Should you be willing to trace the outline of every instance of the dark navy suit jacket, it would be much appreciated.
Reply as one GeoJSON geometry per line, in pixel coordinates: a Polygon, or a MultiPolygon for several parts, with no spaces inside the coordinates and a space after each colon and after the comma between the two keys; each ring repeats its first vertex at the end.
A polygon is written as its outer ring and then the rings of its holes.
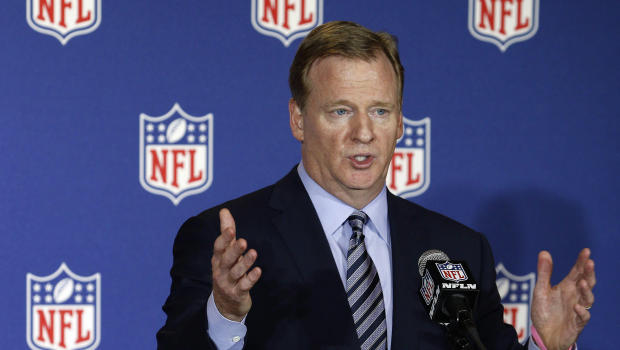
{"type": "MultiPolygon", "coordinates": [[[[173,250],[172,283],[170,294],[163,308],[168,317],[165,326],[157,333],[158,349],[215,349],[207,333],[206,303],[211,291],[211,260],[214,242],[219,233],[219,208],[228,207],[235,219],[238,237],[242,237],[259,253],[256,265],[262,267],[263,275],[251,291],[253,306],[246,319],[245,349],[360,349],[345,292],[319,219],[295,169],[273,185],[206,211],[186,221],[176,237],[173,250]]],[[[453,259],[467,261],[482,290],[474,314],[482,340],[489,350],[522,349],[512,327],[503,323],[503,311],[495,284],[494,262],[488,242],[482,235],[450,219],[388,193],[388,213],[391,233],[393,288],[393,324],[392,349],[440,350],[451,349],[443,328],[429,320],[418,297],[420,280],[417,270],[417,259],[427,249],[440,249],[453,259]]]]}

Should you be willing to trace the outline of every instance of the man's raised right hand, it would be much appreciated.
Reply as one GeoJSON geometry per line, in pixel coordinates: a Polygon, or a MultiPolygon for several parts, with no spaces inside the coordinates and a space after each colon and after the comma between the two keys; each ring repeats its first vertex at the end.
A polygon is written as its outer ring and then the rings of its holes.
{"type": "Polygon", "coordinates": [[[229,210],[225,208],[219,211],[221,233],[215,241],[212,261],[213,293],[214,301],[219,312],[225,317],[230,320],[239,322],[246,316],[252,305],[250,290],[262,275],[259,266],[249,270],[257,259],[257,252],[253,249],[247,250],[247,242],[244,238],[236,239],[236,231],[235,222],[229,210]]]}

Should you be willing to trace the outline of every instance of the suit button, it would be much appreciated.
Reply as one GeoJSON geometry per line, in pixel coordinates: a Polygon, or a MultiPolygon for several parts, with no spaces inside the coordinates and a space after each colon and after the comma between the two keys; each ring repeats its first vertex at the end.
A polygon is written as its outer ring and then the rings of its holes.
{"type": "Polygon", "coordinates": [[[239,336],[234,336],[232,339],[233,342],[236,343],[240,341],[241,339],[241,337],[239,336]]]}

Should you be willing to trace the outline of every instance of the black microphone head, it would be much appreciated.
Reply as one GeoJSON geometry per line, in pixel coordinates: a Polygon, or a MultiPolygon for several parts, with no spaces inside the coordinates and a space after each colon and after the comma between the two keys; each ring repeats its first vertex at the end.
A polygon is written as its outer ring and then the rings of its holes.
{"type": "Polygon", "coordinates": [[[420,276],[423,276],[426,265],[429,260],[444,261],[449,260],[449,257],[444,252],[435,249],[431,249],[426,251],[422,253],[418,261],[419,272],[420,276]]]}

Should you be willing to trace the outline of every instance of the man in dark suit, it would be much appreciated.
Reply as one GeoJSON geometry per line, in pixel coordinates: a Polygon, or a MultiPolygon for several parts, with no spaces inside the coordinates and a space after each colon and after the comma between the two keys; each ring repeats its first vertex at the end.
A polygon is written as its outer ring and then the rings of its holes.
{"type": "MultiPolygon", "coordinates": [[[[449,345],[443,328],[428,319],[417,297],[419,286],[417,259],[427,249],[440,249],[454,259],[467,261],[482,290],[474,314],[481,339],[488,349],[520,349],[514,329],[503,323],[503,311],[495,284],[494,262],[489,245],[483,236],[460,224],[388,193],[384,187],[387,170],[397,140],[403,133],[402,104],[403,71],[394,39],[386,33],[376,33],[351,22],[331,22],[317,28],[302,42],[291,67],[289,81],[293,97],[289,102],[290,124],[293,135],[301,144],[302,162],[276,184],[206,211],[188,220],[181,228],[175,241],[171,291],[164,307],[169,319],[157,335],[159,349],[422,349],[448,349],[449,345]]],[[[551,256],[541,251],[532,307],[532,320],[537,332],[528,347],[564,350],[572,346],[590,317],[588,310],[593,303],[594,263],[589,258],[589,250],[583,250],[570,274],[558,286],[550,287],[551,256]]]]}

